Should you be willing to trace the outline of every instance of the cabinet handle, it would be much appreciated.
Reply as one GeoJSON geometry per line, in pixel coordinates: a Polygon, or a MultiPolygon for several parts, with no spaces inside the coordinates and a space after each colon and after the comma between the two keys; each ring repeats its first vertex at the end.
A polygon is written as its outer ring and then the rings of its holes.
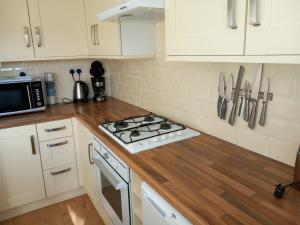
{"type": "Polygon", "coordinates": [[[235,0],[227,0],[227,24],[230,29],[237,29],[236,18],[235,12],[236,10],[235,8],[236,4],[235,0]]]}
{"type": "Polygon", "coordinates": [[[57,175],[71,171],[71,167],[70,167],[66,168],[66,169],[55,172],[51,172],[52,177],[53,176],[57,175]]]}
{"type": "Polygon", "coordinates": [[[95,45],[101,45],[99,43],[98,28],[98,24],[93,25],[95,26],[94,29],[95,41],[95,45]]]}
{"type": "Polygon", "coordinates": [[[257,0],[250,0],[249,12],[250,16],[249,17],[250,25],[256,26],[260,26],[262,24],[259,21],[258,11],[258,7],[257,0]]]}
{"type": "Polygon", "coordinates": [[[93,165],[94,163],[91,158],[91,148],[93,144],[91,143],[89,144],[88,145],[88,156],[90,164],[93,165]]]}
{"type": "Polygon", "coordinates": [[[37,43],[37,47],[41,47],[42,45],[41,37],[41,33],[40,28],[36,26],[35,28],[35,32],[37,43]]]}
{"type": "Polygon", "coordinates": [[[36,155],[35,139],[35,138],[34,134],[33,136],[32,134],[30,137],[32,151],[32,155],[36,155]]]}
{"type": "Polygon", "coordinates": [[[45,132],[53,132],[62,130],[66,129],[66,126],[62,126],[62,127],[53,128],[49,129],[45,129],[45,132]]]}
{"type": "Polygon", "coordinates": [[[59,146],[64,145],[65,145],[69,142],[67,140],[62,142],[51,144],[47,144],[47,147],[50,148],[59,146]]]}
{"type": "Polygon", "coordinates": [[[30,42],[30,35],[29,28],[26,26],[23,27],[24,32],[25,44],[25,45],[28,49],[31,45],[30,42]]]}
{"type": "Polygon", "coordinates": [[[92,45],[95,45],[94,34],[94,25],[91,25],[91,39],[92,45]]]}
{"type": "Polygon", "coordinates": [[[27,95],[29,103],[29,104],[30,109],[34,108],[32,106],[31,94],[30,91],[30,87],[28,84],[26,87],[27,91],[27,95]]]}

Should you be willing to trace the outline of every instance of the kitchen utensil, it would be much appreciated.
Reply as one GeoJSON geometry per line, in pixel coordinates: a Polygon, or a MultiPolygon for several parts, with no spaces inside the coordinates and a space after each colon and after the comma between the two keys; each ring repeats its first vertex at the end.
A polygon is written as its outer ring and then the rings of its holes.
{"type": "Polygon", "coordinates": [[[73,96],[73,102],[83,102],[88,101],[88,96],[89,92],[88,85],[84,82],[79,80],[74,83],[73,96]]]}
{"type": "Polygon", "coordinates": [[[264,65],[260,64],[254,79],[251,95],[250,99],[252,104],[252,107],[250,117],[248,124],[248,127],[252,129],[254,129],[256,121],[257,109],[260,89],[262,74],[263,70],[263,66],[264,65]]]}
{"type": "Polygon", "coordinates": [[[245,83],[243,87],[242,93],[240,106],[239,109],[238,116],[243,117],[244,113],[245,106],[246,100],[245,102],[246,97],[247,81],[245,81],[245,83]]]}
{"type": "Polygon", "coordinates": [[[233,80],[233,76],[232,73],[229,77],[228,82],[226,86],[226,89],[224,97],[223,96],[222,101],[220,109],[220,119],[226,120],[224,119],[226,118],[227,106],[228,102],[232,100],[232,96],[233,80]]]}
{"type": "Polygon", "coordinates": [[[250,121],[249,120],[249,116],[250,100],[251,86],[249,82],[247,82],[247,84],[245,94],[245,104],[244,113],[243,117],[246,122],[250,121]]]}
{"type": "Polygon", "coordinates": [[[220,111],[222,100],[225,94],[225,78],[223,73],[221,72],[219,76],[219,82],[218,91],[219,95],[217,105],[217,112],[219,118],[220,116],[220,111]]]}
{"type": "Polygon", "coordinates": [[[267,103],[268,99],[269,85],[269,78],[267,78],[266,83],[263,89],[264,94],[263,99],[263,104],[260,116],[259,124],[262,126],[266,125],[265,124],[266,117],[267,103]]]}
{"type": "Polygon", "coordinates": [[[244,73],[244,67],[242,66],[240,66],[237,80],[234,92],[233,103],[232,109],[230,114],[229,121],[228,121],[230,125],[234,125],[236,116],[237,105],[238,103],[240,89],[244,73]]]}

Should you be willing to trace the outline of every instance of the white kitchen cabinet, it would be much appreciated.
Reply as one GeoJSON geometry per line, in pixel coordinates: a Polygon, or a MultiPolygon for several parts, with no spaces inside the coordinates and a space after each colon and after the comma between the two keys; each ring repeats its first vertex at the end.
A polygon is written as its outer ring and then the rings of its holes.
{"type": "Polygon", "coordinates": [[[5,129],[0,129],[0,211],[2,211],[36,201],[40,200],[45,198],[45,191],[41,165],[39,148],[36,129],[35,125],[29,125],[20,127],[5,129]]]}
{"type": "Polygon", "coordinates": [[[244,55],[244,50],[245,21],[246,5],[246,0],[187,0],[166,0],[165,3],[166,49],[167,55],[244,55]],[[235,3],[230,7],[227,5],[231,2],[235,3]]]}
{"type": "Polygon", "coordinates": [[[87,48],[85,24],[84,5],[82,0],[28,0],[29,11],[34,43],[36,57],[56,57],[79,56],[87,55],[87,48]]]}
{"type": "Polygon", "coordinates": [[[84,0],[85,8],[86,21],[86,25],[88,45],[88,49],[89,55],[122,55],[121,48],[121,42],[120,23],[117,21],[112,21],[102,22],[98,20],[96,15],[100,12],[120,2],[119,0],[84,0]]]}
{"type": "Polygon", "coordinates": [[[1,33],[0,38],[0,62],[3,61],[15,59],[26,59],[34,57],[34,53],[31,36],[31,31],[29,18],[28,13],[26,0],[0,0],[0,29],[1,33]]]}
{"type": "Polygon", "coordinates": [[[291,55],[300,54],[300,13],[299,15],[300,7],[300,1],[296,0],[288,0],[284,1],[272,0],[266,0],[262,1],[254,0],[249,0],[247,27],[246,46],[246,55],[291,55]],[[251,5],[257,3],[256,7],[251,7],[251,5]]]}

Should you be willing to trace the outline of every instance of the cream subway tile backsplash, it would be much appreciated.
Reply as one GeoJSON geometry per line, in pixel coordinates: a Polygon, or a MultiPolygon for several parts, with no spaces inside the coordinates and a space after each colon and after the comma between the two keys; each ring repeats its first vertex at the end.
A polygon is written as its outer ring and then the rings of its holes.
{"type": "MultiPolygon", "coordinates": [[[[153,59],[125,60],[104,60],[105,64],[109,70],[112,89],[112,96],[141,107],[153,112],[158,113],[197,129],[264,155],[288,164],[294,165],[297,149],[300,142],[300,65],[283,65],[265,64],[264,69],[264,76],[270,77],[271,85],[270,91],[274,93],[274,100],[268,104],[266,127],[260,127],[258,123],[261,107],[260,103],[256,129],[250,130],[241,118],[237,118],[235,126],[230,126],[227,121],[222,121],[217,118],[216,109],[218,78],[220,70],[226,73],[226,79],[230,73],[237,71],[239,65],[234,63],[210,63],[188,62],[166,62],[164,56],[164,25],[160,22],[157,26],[157,58],[153,59]]],[[[258,65],[254,64],[242,64],[245,68],[244,80],[252,81],[258,65]]],[[[227,113],[228,119],[232,105],[230,101],[227,113]]],[[[235,74],[235,83],[237,78],[235,74]]]]}

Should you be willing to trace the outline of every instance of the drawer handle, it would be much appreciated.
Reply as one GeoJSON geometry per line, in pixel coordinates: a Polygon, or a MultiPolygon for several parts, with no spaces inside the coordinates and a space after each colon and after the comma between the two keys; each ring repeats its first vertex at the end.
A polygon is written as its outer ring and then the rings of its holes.
{"type": "Polygon", "coordinates": [[[45,129],[45,132],[53,132],[62,130],[66,129],[66,126],[62,126],[62,127],[53,128],[49,129],[45,129]]]}
{"type": "Polygon", "coordinates": [[[50,148],[59,146],[64,145],[65,145],[69,142],[67,140],[62,142],[51,144],[47,144],[47,147],[50,148]]]}
{"type": "Polygon", "coordinates": [[[67,167],[69,168],[59,171],[55,172],[51,172],[52,177],[53,176],[57,175],[71,171],[71,167],[67,167]]]}
{"type": "Polygon", "coordinates": [[[32,151],[32,155],[35,155],[36,154],[35,139],[34,135],[31,135],[30,138],[32,151]]]}
{"type": "Polygon", "coordinates": [[[91,155],[91,148],[93,144],[91,142],[88,146],[88,154],[89,162],[92,166],[94,163],[92,160],[91,155]]]}

